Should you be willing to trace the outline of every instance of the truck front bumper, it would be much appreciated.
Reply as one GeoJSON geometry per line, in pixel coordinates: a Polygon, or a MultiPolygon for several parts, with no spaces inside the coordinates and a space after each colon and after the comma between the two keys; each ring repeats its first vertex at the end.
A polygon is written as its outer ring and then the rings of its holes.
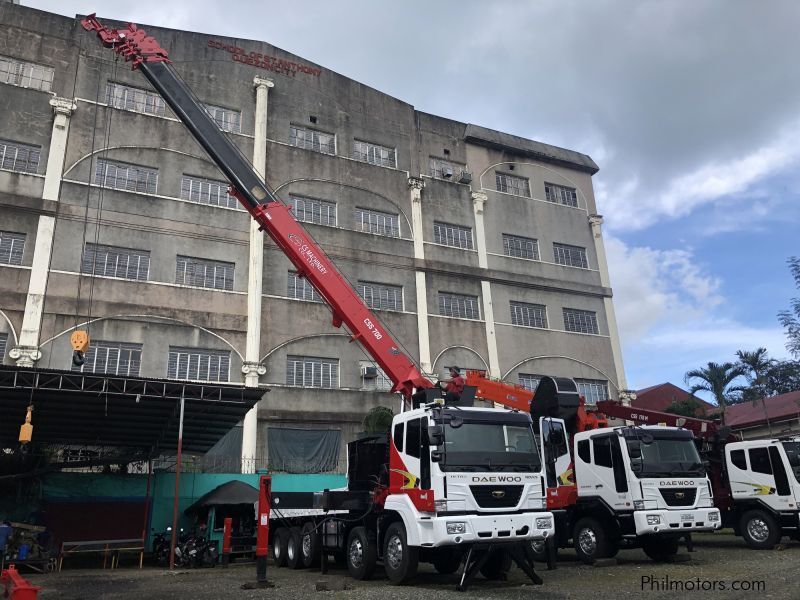
{"type": "Polygon", "coordinates": [[[494,543],[517,542],[531,540],[543,540],[551,537],[555,534],[554,518],[551,512],[536,512],[534,513],[510,514],[441,516],[419,520],[421,547],[432,547],[477,543],[494,543]]]}
{"type": "Polygon", "coordinates": [[[670,510],[652,510],[636,511],[633,516],[637,535],[673,533],[700,531],[712,531],[720,528],[722,524],[720,512],[718,508],[687,508],[682,510],[678,509],[670,510]]]}

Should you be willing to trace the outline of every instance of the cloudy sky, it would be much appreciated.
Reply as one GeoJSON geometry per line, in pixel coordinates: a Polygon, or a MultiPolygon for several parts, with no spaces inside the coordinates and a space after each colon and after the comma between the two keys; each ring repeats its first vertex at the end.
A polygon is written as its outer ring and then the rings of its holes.
{"type": "Polygon", "coordinates": [[[784,336],[775,316],[796,295],[785,260],[800,253],[800,62],[800,3],[795,1],[693,0],[538,0],[340,1],[334,2],[241,0],[235,3],[214,1],[22,0],[25,5],[70,15],[97,11],[101,16],[265,41],[411,103],[421,110],[589,153],[602,168],[594,179],[599,208],[606,218],[605,236],[629,386],[635,389],[666,381],[681,384],[685,371],[709,361],[731,360],[736,350],[766,346],[775,357],[786,357],[784,336]]]}

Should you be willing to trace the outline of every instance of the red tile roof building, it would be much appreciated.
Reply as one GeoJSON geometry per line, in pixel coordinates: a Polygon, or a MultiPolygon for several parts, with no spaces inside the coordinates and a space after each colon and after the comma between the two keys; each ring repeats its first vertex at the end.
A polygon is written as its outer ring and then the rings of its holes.
{"type": "MultiPolygon", "coordinates": [[[[689,392],[671,383],[667,382],[636,391],[636,399],[631,403],[633,407],[664,412],[674,402],[681,402],[687,400],[689,396],[689,392]]],[[[712,413],[717,410],[716,406],[704,401],[700,398],[696,398],[701,406],[698,416],[701,417],[712,413]]]]}

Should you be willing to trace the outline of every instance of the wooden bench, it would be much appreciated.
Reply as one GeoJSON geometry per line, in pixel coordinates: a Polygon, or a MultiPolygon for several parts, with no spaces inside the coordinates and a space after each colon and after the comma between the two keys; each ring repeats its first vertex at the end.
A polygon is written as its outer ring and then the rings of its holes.
{"type": "Polygon", "coordinates": [[[64,559],[67,555],[88,554],[103,554],[103,569],[108,568],[110,558],[110,569],[118,568],[120,554],[124,552],[135,552],[139,554],[139,568],[143,567],[144,545],[141,537],[133,539],[99,540],[93,540],[62,542],[58,565],[58,572],[62,570],[64,559]]]}

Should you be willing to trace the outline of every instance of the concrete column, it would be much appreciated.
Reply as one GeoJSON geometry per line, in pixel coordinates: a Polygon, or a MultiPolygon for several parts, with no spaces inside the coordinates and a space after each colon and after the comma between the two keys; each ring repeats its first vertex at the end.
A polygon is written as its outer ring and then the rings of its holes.
{"type": "MultiPolygon", "coordinates": [[[[490,281],[482,280],[481,285],[483,312],[485,324],[489,365],[489,376],[497,378],[501,378],[496,332],[490,281]]],[[[479,267],[484,269],[488,268],[488,262],[484,223],[484,210],[488,197],[486,193],[473,191],[472,196],[475,221],[475,238],[479,261],[479,267]]]]}
{"type": "MultiPolygon", "coordinates": [[[[50,260],[55,228],[55,220],[52,216],[40,215],[38,224],[28,291],[18,346],[9,351],[10,357],[16,360],[17,366],[32,367],[40,357],[39,344],[44,302],[50,266],[50,260]]],[[[58,202],[71,114],[78,107],[72,99],[55,97],[50,100],[50,104],[53,108],[54,116],[42,198],[58,202]]]]}
{"type": "MultiPolygon", "coordinates": [[[[608,323],[612,352],[617,378],[617,387],[621,399],[626,395],[622,392],[629,392],[625,373],[620,340],[612,298],[604,298],[604,306],[608,323]]],[[[598,263],[598,267],[603,287],[611,288],[607,261],[602,234],[603,216],[594,214],[589,216],[589,221],[592,231],[598,263]]]]}
{"type": "MultiPolygon", "coordinates": [[[[265,368],[259,364],[262,305],[262,288],[264,245],[264,237],[254,219],[250,220],[248,282],[248,311],[245,359],[242,368],[246,387],[259,387],[259,376],[266,372],[265,368]]],[[[253,166],[255,171],[264,181],[266,173],[267,154],[266,150],[267,136],[268,93],[274,82],[270,79],[257,77],[253,80],[256,96],[253,166]]],[[[242,454],[242,473],[251,473],[255,471],[255,462],[257,450],[257,405],[245,415],[243,423],[242,454]]]]}
{"type": "MultiPolygon", "coordinates": [[[[420,366],[423,372],[428,374],[432,373],[428,318],[426,272],[418,269],[415,273],[416,298],[417,310],[419,354],[420,366]]],[[[414,257],[418,260],[424,260],[424,240],[422,212],[421,193],[424,186],[424,180],[420,178],[409,177],[408,182],[412,205],[412,223],[414,242],[414,257]]]]}

